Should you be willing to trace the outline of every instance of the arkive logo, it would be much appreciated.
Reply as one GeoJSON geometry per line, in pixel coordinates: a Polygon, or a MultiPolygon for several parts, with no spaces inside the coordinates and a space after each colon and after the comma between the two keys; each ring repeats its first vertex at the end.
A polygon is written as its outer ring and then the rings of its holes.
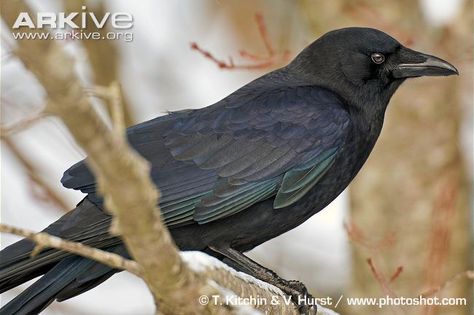
{"type": "Polygon", "coordinates": [[[91,26],[101,29],[110,21],[111,28],[117,29],[129,29],[133,27],[133,18],[132,14],[124,12],[114,12],[116,13],[107,12],[102,16],[98,16],[93,12],[86,11],[88,7],[82,6],[82,12],[76,12],[67,13],[63,12],[36,12],[36,24],[28,12],[20,12],[12,27],[14,29],[19,29],[25,27],[31,29],[41,29],[45,27],[48,27],[52,29],[63,29],[67,28],[76,29],[85,29],[91,26]]]}

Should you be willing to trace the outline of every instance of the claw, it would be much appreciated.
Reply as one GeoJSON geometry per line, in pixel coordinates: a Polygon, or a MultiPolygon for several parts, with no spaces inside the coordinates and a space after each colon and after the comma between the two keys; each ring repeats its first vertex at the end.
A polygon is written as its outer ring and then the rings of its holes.
{"type": "Polygon", "coordinates": [[[309,315],[317,315],[317,305],[313,305],[314,299],[312,295],[308,293],[306,286],[302,282],[294,280],[285,280],[281,279],[281,285],[280,289],[287,294],[291,296],[293,302],[298,306],[298,310],[300,314],[309,315]]]}

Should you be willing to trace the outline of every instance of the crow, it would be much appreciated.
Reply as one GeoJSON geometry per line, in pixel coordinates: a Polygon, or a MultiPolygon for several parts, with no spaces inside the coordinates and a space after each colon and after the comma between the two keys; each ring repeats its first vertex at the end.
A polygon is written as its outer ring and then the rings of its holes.
{"type": "MultiPolygon", "coordinates": [[[[180,250],[196,250],[205,252],[244,272],[275,285],[292,296],[308,295],[303,283],[283,279],[243,254],[262,243],[294,228],[324,208],[344,190],[356,175],[370,154],[382,129],[385,111],[392,95],[407,78],[423,76],[444,76],[459,74],[455,67],[442,59],[409,49],[390,36],[376,29],[353,27],[328,32],[308,46],[286,66],[259,77],[213,105],[201,109],[174,112],[128,128],[127,137],[132,147],[152,164],[150,175],[162,194],[159,204],[164,222],[180,250]]],[[[0,251],[0,288],[3,292],[40,275],[44,275],[2,308],[0,314],[37,314],[55,300],[62,301],[78,295],[93,288],[119,271],[91,260],[53,249],[46,249],[34,257],[30,257],[34,244],[28,240],[22,240],[0,251]]],[[[130,257],[120,237],[109,234],[111,216],[106,212],[93,175],[84,160],[74,165],[65,172],[61,182],[67,188],[79,190],[88,195],[75,208],[45,229],[47,233],[130,257]]]]}

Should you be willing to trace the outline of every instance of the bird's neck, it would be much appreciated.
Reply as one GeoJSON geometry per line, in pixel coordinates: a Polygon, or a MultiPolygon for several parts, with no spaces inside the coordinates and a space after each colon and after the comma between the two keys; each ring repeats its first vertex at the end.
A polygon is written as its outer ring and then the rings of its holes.
{"type": "Polygon", "coordinates": [[[362,127],[366,126],[365,127],[373,130],[373,132],[380,132],[383,122],[386,110],[390,98],[384,98],[379,94],[373,93],[364,93],[364,95],[356,95],[351,98],[350,102],[349,111],[351,115],[362,127]]]}
{"type": "Polygon", "coordinates": [[[359,141],[363,142],[367,145],[371,147],[375,144],[376,141],[379,136],[383,126],[384,118],[385,111],[372,111],[365,109],[351,109],[350,113],[352,118],[353,123],[358,132],[357,133],[359,136],[359,141]]]}

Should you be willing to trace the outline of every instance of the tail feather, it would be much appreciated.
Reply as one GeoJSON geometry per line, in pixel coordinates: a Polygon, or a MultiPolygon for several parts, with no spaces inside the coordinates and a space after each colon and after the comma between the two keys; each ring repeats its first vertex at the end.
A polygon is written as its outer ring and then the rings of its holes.
{"type": "MultiPolygon", "coordinates": [[[[63,301],[78,295],[93,288],[109,278],[115,273],[120,271],[109,267],[89,259],[77,256],[71,256],[62,260],[49,270],[46,274],[0,309],[0,315],[10,315],[37,314],[40,312],[55,300],[63,301]]],[[[122,244],[106,250],[127,256],[126,249],[122,244]]]]}
{"type": "MultiPolygon", "coordinates": [[[[74,282],[72,282],[59,293],[55,298],[59,301],[63,301],[78,295],[87,291],[102,283],[110,277],[115,273],[120,271],[99,263],[95,263],[81,273],[76,277],[74,282]]],[[[115,253],[129,259],[130,257],[124,245],[120,245],[107,249],[107,251],[115,253]]]]}
{"type": "Polygon", "coordinates": [[[7,268],[12,265],[14,265],[20,260],[26,259],[29,257],[29,253],[34,249],[34,243],[26,239],[22,240],[17,242],[7,247],[1,251],[0,262],[0,270],[7,268]]]}
{"type": "Polygon", "coordinates": [[[77,280],[71,283],[57,294],[56,299],[59,302],[61,302],[74,297],[94,288],[104,282],[114,274],[120,270],[117,270],[108,268],[108,270],[104,271],[103,275],[97,277],[86,282],[79,280],[77,280]]]}
{"type": "MultiPolygon", "coordinates": [[[[12,288],[43,274],[53,267],[59,260],[67,256],[67,253],[49,249],[45,250],[35,257],[30,257],[35,246],[34,242],[24,239],[7,247],[0,252],[0,294],[12,288]]],[[[75,217],[82,210],[86,210],[89,203],[82,201],[75,209],[69,212],[43,230],[45,232],[57,236],[61,236],[61,232],[65,225],[75,217]]]]}
{"type": "MultiPolygon", "coordinates": [[[[91,260],[53,249],[46,249],[34,257],[30,257],[35,244],[28,240],[22,240],[9,246],[0,252],[0,293],[6,291],[38,276],[44,274],[40,279],[0,309],[0,315],[38,314],[52,302],[56,299],[60,301],[68,299],[84,292],[98,285],[119,271],[91,260]]],[[[110,217],[86,198],[73,210],[48,227],[44,231],[50,234],[80,242],[129,257],[125,247],[118,238],[110,236],[107,231],[110,223],[110,217]]]]}
{"type": "Polygon", "coordinates": [[[37,281],[0,309],[0,315],[27,315],[36,314],[40,312],[50,304],[61,290],[73,281],[80,271],[81,272],[89,265],[95,263],[92,261],[77,257],[69,257],[59,263],[37,281]]]}
{"type": "MultiPolygon", "coordinates": [[[[36,257],[32,258],[29,257],[31,250],[29,250],[26,258],[19,257],[17,261],[8,265],[0,267],[0,293],[2,293],[34,278],[45,273],[53,267],[60,259],[68,256],[68,254],[63,252],[58,252],[48,251],[41,253],[36,257]]],[[[9,255],[8,248],[0,252],[1,256],[5,256],[9,255]]]]}

